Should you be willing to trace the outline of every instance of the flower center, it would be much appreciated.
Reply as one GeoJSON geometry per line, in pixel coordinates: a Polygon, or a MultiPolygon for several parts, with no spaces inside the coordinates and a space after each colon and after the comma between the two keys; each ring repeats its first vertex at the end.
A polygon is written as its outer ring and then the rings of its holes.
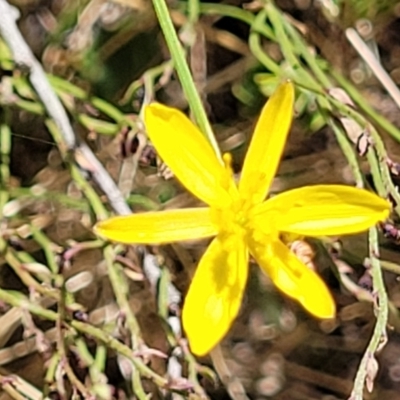
{"type": "Polygon", "coordinates": [[[249,208],[250,204],[244,199],[238,198],[232,198],[229,204],[222,208],[211,208],[212,217],[213,221],[217,226],[220,234],[223,235],[239,235],[244,237],[245,234],[248,229],[248,225],[249,219],[248,217],[249,213],[249,208]]]}
{"type": "Polygon", "coordinates": [[[261,241],[267,237],[277,237],[278,233],[275,222],[276,215],[276,210],[270,212],[269,218],[263,218],[264,222],[259,221],[257,217],[256,206],[260,204],[254,201],[254,196],[250,193],[239,193],[238,188],[234,179],[231,164],[232,160],[230,154],[224,154],[223,159],[225,166],[225,172],[221,179],[221,185],[229,195],[226,204],[211,207],[211,217],[213,222],[218,229],[219,236],[225,240],[227,247],[230,242],[229,238],[233,236],[239,237],[246,241],[250,238],[261,241]]]}
{"type": "Polygon", "coordinates": [[[222,177],[221,181],[221,185],[229,195],[229,200],[223,206],[211,207],[212,218],[219,231],[220,235],[232,235],[232,234],[244,236],[246,230],[246,226],[248,222],[248,215],[251,205],[250,201],[240,197],[238,189],[233,174],[231,165],[232,163],[232,159],[230,154],[227,153],[223,155],[223,159],[225,166],[225,173],[222,177]]]}

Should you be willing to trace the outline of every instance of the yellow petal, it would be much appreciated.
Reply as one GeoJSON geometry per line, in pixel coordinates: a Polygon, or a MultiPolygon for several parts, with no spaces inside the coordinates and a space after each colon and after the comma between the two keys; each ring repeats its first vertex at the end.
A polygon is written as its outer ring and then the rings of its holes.
{"type": "Polygon", "coordinates": [[[269,276],[275,285],[283,292],[290,297],[296,300],[310,313],[319,318],[333,318],[336,310],[334,301],[328,289],[322,279],[313,271],[305,266],[280,240],[270,241],[266,240],[266,243],[258,242],[251,242],[250,251],[260,266],[269,276]]]}
{"type": "Polygon", "coordinates": [[[217,237],[212,242],[200,261],[186,297],[183,309],[183,326],[187,334],[192,352],[197,355],[203,355],[209,352],[225,335],[228,331],[239,310],[248,274],[248,252],[241,238],[233,236],[225,240],[217,237]]]}
{"type": "Polygon", "coordinates": [[[253,195],[253,199],[256,203],[262,201],[266,196],[279,164],[286,141],[292,119],[293,112],[294,92],[293,84],[287,82],[278,87],[278,88],[263,108],[257,124],[245,159],[239,184],[239,191],[244,195],[253,195]]]}
{"type": "Polygon", "coordinates": [[[108,239],[124,243],[149,244],[159,244],[185,240],[210,237],[215,235],[217,231],[211,220],[209,208],[190,208],[188,209],[170,210],[155,212],[140,213],[127,216],[117,216],[98,223],[94,228],[95,233],[108,239]]]}
{"type": "Polygon", "coordinates": [[[225,173],[223,165],[218,159],[211,146],[196,126],[180,111],[157,103],[153,103],[145,108],[145,123],[147,132],[159,155],[184,186],[196,196],[207,204],[222,205],[227,199],[227,195],[220,185],[225,173]]]}
{"type": "Polygon", "coordinates": [[[384,221],[388,216],[390,209],[390,203],[373,193],[365,190],[342,185],[315,185],[292,190],[280,194],[268,200],[259,207],[256,218],[261,229],[263,224],[268,224],[268,210],[274,209],[278,212],[275,222],[278,230],[308,236],[340,235],[356,233],[366,230],[380,221],[384,221]]]}

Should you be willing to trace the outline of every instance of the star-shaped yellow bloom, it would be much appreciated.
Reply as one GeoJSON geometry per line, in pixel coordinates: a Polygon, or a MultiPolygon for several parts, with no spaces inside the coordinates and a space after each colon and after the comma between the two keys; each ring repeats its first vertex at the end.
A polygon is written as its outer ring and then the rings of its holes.
{"type": "Polygon", "coordinates": [[[310,313],[320,318],[332,318],[335,313],[335,304],[329,291],[319,276],[300,261],[280,239],[281,233],[291,233],[308,236],[340,235],[360,232],[387,218],[390,206],[388,202],[365,190],[339,185],[314,185],[291,190],[265,200],[279,163],[291,124],[294,98],[294,87],[289,81],[281,85],[263,108],[245,159],[239,183],[235,182],[231,168],[229,155],[225,155],[223,165],[203,135],[184,114],[177,110],[157,103],[147,106],[145,110],[145,124],[149,137],[161,157],[184,186],[209,207],[150,212],[112,218],[96,225],[95,230],[101,236],[124,243],[157,244],[215,236],[199,263],[185,300],[183,311],[183,325],[194,354],[203,355],[210,351],[226,334],[239,311],[248,275],[249,253],[280,290],[303,305],[310,313]]]}

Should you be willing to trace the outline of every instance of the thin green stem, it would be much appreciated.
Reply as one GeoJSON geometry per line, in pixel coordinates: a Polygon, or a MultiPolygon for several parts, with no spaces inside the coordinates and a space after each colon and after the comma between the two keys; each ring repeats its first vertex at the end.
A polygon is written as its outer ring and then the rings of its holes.
{"type": "Polygon", "coordinates": [[[78,378],[72,368],[69,362],[67,347],[67,341],[68,337],[65,333],[64,321],[65,321],[67,316],[66,305],[66,301],[65,301],[67,293],[66,294],[65,283],[63,277],[59,276],[60,280],[60,299],[58,303],[58,310],[57,314],[58,318],[56,323],[57,337],[57,350],[60,356],[60,359],[63,367],[62,367],[72,386],[77,389],[77,391],[81,393],[84,398],[86,398],[90,395],[90,391],[78,378]]]}
{"type": "MultiPolygon", "coordinates": [[[[3,209],[5,205],[8,201],[10,196],[9,192],[10,170],[10,163],[11,141],[11,130],[7,122],[5,120],[0,126],[0,158],[1,156],[0,165],[0,218],[2,218],[3,213],[3,209]]],[[[7,115],[9,114],[9,110],[4,110],[7,115]]]]}
{"type": "Polygon", "coordinates": [[[70,172],[73,179],[78,186],[82,191],[88,200],[92,208],[96,215],[97,220],[102,220],[108,218],[108,213],[105,208],[96,192],[87,180],[83,177],[81,172],[76,165],[70,164],[70,172]]]}
{"type": "Polygon", "coordinates": [[[196,24],[198,20],[200,9],[200,4],[199,0],[188,0],[188,15],[189,23],[194,24],[196,24]]]}
{"type": "Polygon", "coordinates": [[[90,208],[85,198],[79,199],[72,198],[66,194],[61,192],[53,191],[49,191],[41,187],[39,192],[34,186],[32,187],[12,187],[8,189],[9,196],[13,198],[17,197],[21,202],[27,201],[38,200],[49,201],[53,204],[57,203],[57,206],[64,206],[68,208],[84,212],[90,212],[90,208]]]}
{"type": "MultiPolygon", "coordinates": [[[[24,261],[20,259],[18,252],[11,248],[7,248],[7,246],[4,240],[0,238],[0,248],[4,249],[5,253],[4,257],[6,261],[13,270],[18,276],[27,288],[34,290],[38,293],[56,300],[57,302],[59,299],[59,293],[57,289],[50,288],[45,285],[41,285],[37,280],[33,278],[23,265],[24,261]]],[[[24,253],[21,254],[24,256],[24,253]]]]}
{"type": "Polygon", "coordinates": [[[386,193],[390,195],[396,204],[395,209],[398,215],[400,216],[400,196],[398,192],[398,188],[394,185],[387,162],[388,158],[387,153],[382,140],[375,128],[371,125],[369,130],[374,143],[374,147],[378,155],[382,180],[386,190],[386,193]]]}
{"type": "Polygon", "coordinates": [[[276,40],[280,45],[285,61],[290,64],[295,81],[299,81],[311,88],[317,92],[321,92],[322,88],[312,76],[307,69],[302,66],[296,55],[296,51],[293,45],[289,39],[285,31],[282,13],[277,10],[270,2],[265,8],[268,17],[273,25],[276,36],[276,40]]]}
{"type": "Polygon", "coordinates": [[[297,58],[295,55],[290,42],[287,37],[284,30],[281,18],[282,18],[282,14],[278,12],[273,5],[269,3],[261,13],[265,12],[266,17],[268,17],[273,26],[276,37],[276,40],[279,44],[285,61],[292,65],[293,68],[299,68],[301,67],[297,58]]]}
{"type": "MultiPolygon", "coordinates": [[[[161,388],[166,387],[168,383],[167,379],[164,378],[157,374],[144,364],[141,359],[135,356],[130,348],[101,329],[93,326],[87,323],[76,320],[72,320],[68,323],[64,322],[65,326],[70,326],[76,330],[100,341],[105,344],[110,348],[128,358],[140,372],[143,376],[153,380],[154,383],[161,388]]],[[[19,292],[7,291],[0,288],[0,301],[1,301],[15,307],[20,307],[28,311],[33,314],[50,321],[57,322],[59,317],[58,313],[44,308],[31,301],[25,296],[19,292]]]]}
{"type": "Polygon", "coordinates": [[[57,262],[55,258],[54,249],[54,245],[45,234],[44,232],[34,226],[34,224],[30,224],[30,230],[31,228],[32,235],[36,242],[40,245],[44,252],[46,257],[47,264],[49,268],[53,274],[57,274],[59,269],[57,262]]]}
{"type": "MultiPolygon", "coordinates": [[[[99,340],[115,351],[124,356],[128,358],[140,372],[143,376],[153,380],[154,383],[161,388],[166,387],[168,382],[167,379],[162,377],[153,371],[143,363],[139,357],[136,357],[132,351],[132,349],[102,330],[84,322],[73,320],[70,323],[71,327],[81,332],[83,332],[99,340]]],[[[0,290],[0,300],[1,298],[1,288],[0,290]]]]}
{"type": "Polygon", "coordinates": [[[141,342],[139,335],[140,335],[140,330],[139,325],[132,311],[127,298],[128,291],[127,283],[123,276],[123,272],[120,264],[114,262],[115,254],[111,245],[107,245],[104,251],[105,260],[107,265],[108,275],[116,297],[116,299],[120,309],[127,319],[127,324],[132,335],[132,346],[133,350],[137,350],[139,345],[141,342]]]}
{"type": "Polygon", "coordinates": [[[332,129],[336,137],[336,139],[351,168],[357,187],[361,188],[364,187],[364,180],[358,162],[357,157],[355,153],[354,148],[350,143],[342,129],[336,122],[333,118],[329,118],[328,122],[332,129]]]}
{"type": "Polygon", "coordinates": [[[222,161],[221,154],[210,124],[207,117],[206,113],[189,69],[182,46],[179,39],[172,22],[165,0],[153,0],[153,4],[162,30],[173,60],[175,68],[182,85],[183,90],[186,96],[195,119],[201,130],[212,146],[218,158],[222,161]]]}
{"type": "Polygon", "coordinates": [[[386,197],[387,193],[386,189],[382,181],[380,165],[374,149],[370,148],[367,153],[367,158],[370,168],[373,182],[376,190],[378,194],[382,197],[386,197]]]}
{"type": "Polygon", "coordinates": [[[352,108],[329,95],[328,99],[332,107],[337,110],[343,115],[347,116],[359,124],[371,138],[371,145],[367,155],[371,167],[371,171],[373,175],[374,182],[381,196],[386,197],[389,193],[396,202],[395,210],[400,216],[400,196],[392,180],[389,168],[387,164],[388,156],[383,141],[375,128],[360,114],[352,108]]]}
{"type": "Polygon", "coordinates": [[[368,117],[395,139],[400,143],[400,130],[395,126],[391,123],[384,117],[372,108],[367,102],[364,96],[348,81],[338,72],[332,69],[331,73],[334,78],[345,90],[349,94],[352,99],[362,111],[368,115],[368,117]]]}
{"type": "MultiPolygon", "coordinates": [[[[225,4],[205,3],[200,3],[200,11],[202,14],[213,15],[217,15],[225,17],[229,17],[246,23],[251,26],[254,22],[255,18],[254,14],[249,11],[243,9],[235,6],[225,4]]],[[[258,32],[264,36],[270,39],[274,39],[274,34],[268,25],[259,25],[257,28],[258,32]]],[[[180,9],[184,12],[188,11],[188,2],[179,2],[180,9]]]]}
{"type": "Polygon", "coordinates": [[[366,380],[373,381],[375,377],[373,372],[377,365],[375,357],[375,353],[379,351],[387,341],[386,327],[388,320],[388,300],[381,269],[380,262],[378,258],[379,252],[378,233],[376,228],[371,228],[369,232],[370,254],[371,270],[372,274],[374,291],[376,293],[377,301],[376,309],[377,319],[372,337],[359,366],[355,380],[353,390],[350,397],[351,400],[363,400],[364,387],[366,380]]]}
{"type": "Polygon", "coordinates": [[[261,64],[262,64],[269,70],[276,75],[279,76],[282,74],[280,66],[271,58],[267,55],[261,44],[261,39],[259,31],[259,26],[264,26],[265,22],[266,14],[266,10],[261,10],[255,18],[251,26],[251,31],[249,37],[249,46],[251,51],[261,64]]]}
{"type": "Polygon", "coordinates": [[[173,68],[173,64],[172,60],[162,62],[160,65],[147,69],[141,77],[131,83],[121,99],[120,99],[118,104],[125,105],[133,99],[138,89],[144,86],[146,92],[145,96],[145,100],[150,101],[153,97],[153,89],[155,85],[155,80],[166,71],[173,68]]]}
{"type": "MultiPolygon", "coordinates": [[[[121,265],[115,262],[114,263],[115,255],[112,245],[108,245],[104,250],[105,262],[106,260],[108,274],[119,308],[126,318],[127,325],[131,335],[131,346],[134,351],[139,349],[143,341],[140,335],[140,329],[139,324],[129,304],[127,296],[129,291],[126,279],[123,275],[123,271],[121,265]]],[[[140,377],[140,371],[135,367],[132,372],[133,390],[139,400],[145,400],[146,398],[144,389],[140,377]]]]}
{"type": "Polygon", "coordinates": [[[400,265],[396,263],[389,261],[384,261],[382,260],[380,261],[382,269],[392,272],[398,275],[400,275],[400,265]]]}
{"type": "Polygon", "coordinates": [[[282,18],[284,27],[290,37],[290,43],[297,53],[302,56],[309,67],[322,86],[326,89],[331,88],[332,84],[328,77],[321,68],[317,61],[317,59],[314,54],[311,53],[308,47],[300,35],[292,25],[285,17],[282,18]]]}

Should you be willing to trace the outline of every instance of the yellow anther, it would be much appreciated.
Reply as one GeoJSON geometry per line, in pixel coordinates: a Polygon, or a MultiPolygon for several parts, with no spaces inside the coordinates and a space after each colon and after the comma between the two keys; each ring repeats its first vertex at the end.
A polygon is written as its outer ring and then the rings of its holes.
{"type": "Polygon", "coordinates": [[[229,153],[224,153],[223,156],[222,156],[225,167],[226,168],[231,170],[232,172],[232,155],[229,153]]]}

